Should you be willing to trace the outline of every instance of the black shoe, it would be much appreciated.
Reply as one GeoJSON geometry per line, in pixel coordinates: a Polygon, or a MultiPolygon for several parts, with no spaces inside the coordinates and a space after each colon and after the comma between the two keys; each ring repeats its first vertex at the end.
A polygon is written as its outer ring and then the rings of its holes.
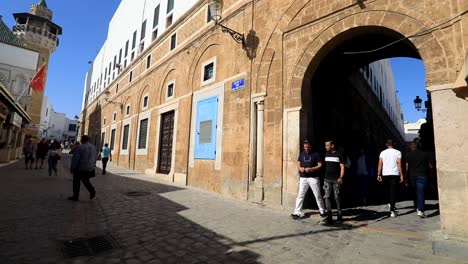
{"type": "Polygon", "coordinates": [[[328,215],[325,211],[324,213],[320,213],[320,217],[324,218],[328,216],[328,215]]]}
{"type": "Polygon", "coordinates": [[[96,194],[96,191],[95,191],[91,193],[90,194],[90,198],[91,200],[95,198],[96,194]]]}
{"type": "Polygon", "coordinates": [[[337,224],[342,224],[343,223],[343,219],[341,215],[340,215],[336,218],[338,219],[334,222],[337,224]]]}
{"type": "Polygon", "coordinates": [[[290,217],[295,220],[297,220],[301,218],[299,215],[295,214],[291,214],[290,217]]]}
{"type": "Polygon", "coordinates": [[[321,222],[323,222],[321,223],[325,225],[329,225],[333,224],[333,221],[331,215],[327,215],[327,217],[323,218],[321,222]]]}
{"type": "Polygon", "coordinates": [[[77,198],[73,196],[69,197],[68,196],[68,200],[74,201],[78,201],[78,198],[77,198]]]}

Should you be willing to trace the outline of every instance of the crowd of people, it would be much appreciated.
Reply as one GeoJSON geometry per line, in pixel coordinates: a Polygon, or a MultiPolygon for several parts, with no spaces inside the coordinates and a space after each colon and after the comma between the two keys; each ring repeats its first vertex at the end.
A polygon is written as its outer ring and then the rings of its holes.
{"type": "Polygon", "coordinates": [[[45,138],[41,139],[38,143],[35,143],[34,138],[29,138],[23,147],[23,154],[25,158],[25,169],[43,169],[44,165],[44,161],[47,159],[48,168],[49,176],[52,176],[53,171],[57,176],[57,162],[61,159],[61,155],[64,145],[62,142],[45,140],[45,138]]]}
{"type": "Polygon", "coordinates": [[[28,139],[23,148],[23,153],[25,160],[25,169],[32,169],[35,164],[34,169],[43,169],[45,158],[48,162],[48,172],[51,177],[53,172],[57,177],[57,165],[59,160],[61,160],[61,154],[64,148],[69,149],[69,153],[72,157],[70,167],[70,171],[73,176],[73,195],[67,199],[75,202],[79,200],[80,187],[81,183],[86,187],[90,194],[90,199],[94,199],[96,195],[96,191],[90,181],[91,178],[95,177],[95,170],[96,160],[100,158],[103,165],[102,174],[106,174],[107,163],[111,158],[111,151],[107,143],[99,150],[89,142],[89,137],[85,135],[81,137],[81,142],[67,142],[49,141],[43,138],[40,142],[35,143],[33,138],[28,139]]]}
{"type": "Polygon", "coordinates": [[[396,206],[399,186],[403,185],[411,190],[414,206],[417,216],[425,219],[425,193],[427,184],[433,168],[433,162],[429,154],[421,150],[417,138],[409,144],[409,151],[404,155],[395,148],[395,143],[390,139],[385,142],[386,149],[380,153],[376,163],[362,148],[353,163],[342,150],[337,148],[333,139],[325,142],[325,151],[324,160],[317,151],[312,151],[312,145],[306,140],[303,145],[304,150],[300,154],[297,161],[297,166],[299,173],[299,189],[294,210],[290,217],[297,219],[304,217],[302,209],[306,193],[310,187],[314,195],[320,215],[324,224],[343,223],[342,209],[343,205],[342,200],[343,184],[346,180],[355,182],[346,186],[355,186],[354,196],[360,198],[365,205],[370,193],[378,184],[382,184],[381,188],[385,190],[387,194],[384,198],[389,207],[389,216],[394,218],[398,215],[396,206]],[[337,216],[335,222],[332,216],[332,198],[336,205],[337,216]],[[324,176],[322,181],[321,172],[324,166],[324,176]],[[323,197],[321,186],[323,182],[323,197]],[[347,173],[350,169],[353,173],[347,173]]]}

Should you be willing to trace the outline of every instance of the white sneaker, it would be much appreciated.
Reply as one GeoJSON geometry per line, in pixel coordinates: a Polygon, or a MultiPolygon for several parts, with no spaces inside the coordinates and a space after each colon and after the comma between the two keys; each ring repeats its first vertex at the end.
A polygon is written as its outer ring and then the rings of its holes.
{"type": "Polygon", "coordinates": [[[424,212],[423,212],[419,210],[417,210],[417,216],[419,216],[421,218],[425,218],[426,217],[424,212]]]}
{"type": "Polygon", "coordinates": [[[395,211],[391,211],[390,217],[395,218],[397,216],[397,212],[395,211]]]}

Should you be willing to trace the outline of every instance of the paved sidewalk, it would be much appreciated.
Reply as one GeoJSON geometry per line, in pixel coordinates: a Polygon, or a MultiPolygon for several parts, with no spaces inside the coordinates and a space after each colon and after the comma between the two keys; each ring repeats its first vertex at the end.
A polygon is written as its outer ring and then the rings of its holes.
{"type": "Polygon", "coordinates": [[[89,200],[89,195],[83,186],[79,203],[65,200],[71,193],[71,176],[63,166],[69,163],[68,156],[59,163],[59,176],[48,177],[46,170],[24,170],[22,161],[0,168],[0,202],[0,264],[39,263],[124,263],[128,264],[147,263],[466,263],[460,260],[432,255],[432,234],[440,228],[436,201],[430,201],[429,218],[423,220],[416,217],[408,202],[398,204],[402,216],[395,218],[387,218],[386,205],[351,209],[346,210],[345,223],[339,226],[323,226],[319,224],[319,217],[314,213],[308,218],[296,221],[289,218],[289,212],[269,209],[246,202],[229,199],[213,194],[160,182],[146,175],[115,167],[110,163],[108,175],[98,175],[92,181],[97,190],[96,200],[89,200]],[[107,234],[111,234],[121,247],[95,256],[67,258],[61,253],[61,241],[107,234]],[[147,196],[128,196],[127,192],[148,192],[147,196]],[[126,177],[112,174],[118,173],[126,177]]]}

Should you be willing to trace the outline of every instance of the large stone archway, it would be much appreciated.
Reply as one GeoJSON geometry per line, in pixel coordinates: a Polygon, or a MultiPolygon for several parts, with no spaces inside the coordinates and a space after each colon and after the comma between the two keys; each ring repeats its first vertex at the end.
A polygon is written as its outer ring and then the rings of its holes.
{"type": "MultiPolygon", "coordinates": [[[[354,35],[345,33],[364,27],[379,27],[395,32],[402,36],[401,41],[409,41],[414,48],[414,52],[424,63],[426,71],[426,88],[432,93],[438,165],[442,230],[447,233],[468,236],[468,226],[461,221],[468,215],[456,215],[457,208],[461,208],[460,197],[465,205],[468,201],[468,166],[460,158],[456,161],[456,157],[465,157],[468,150],[467,144],[455,147],[453,140],[447,140],[443,135],[453,134],[464,142],[468,140],[468,131],[460,129],[460,124],[466,124],[468,120],[462,120],[463,113],[468,111],[466,101],[456,97],[452,90],[451,84],[455,83],[463,64],[466,51],[463,47],[463,35],[460,27],[462,13],[435,14],[418,8],[436,9],[436,6],[430,6],[401,1],[397,4],[393,5],[386,1],[372,3],[362,10],[356,6],[348,6],[336,14],[321,20],[307,14],[307,9],[321,1],[297,1],[290,4],[277,24],[261,54],[261,61],[252,69],[258,76],[253,88],[257,92],[266,91],[265,110],[272,118],[276,118],[278,97],[280,89],[282,100],[282,127],[268,126],[270,121],[267,116],[265,134],[266,144],[272,146],[271,153],[278,151],[277,143],[280,134],[282,145],[282,177],[280,181],[282,188],[282,205],[291,208],[297,190],[296,163],[303,125],[301,124],[304,84],[309,82],[324,57],[344,40],[354,35]],[[455,180],[465,184],[455,186],[455,180]]],[[[270,172],[266,172],[265,178],[276,169],[273,165],[270,172]]]]}

